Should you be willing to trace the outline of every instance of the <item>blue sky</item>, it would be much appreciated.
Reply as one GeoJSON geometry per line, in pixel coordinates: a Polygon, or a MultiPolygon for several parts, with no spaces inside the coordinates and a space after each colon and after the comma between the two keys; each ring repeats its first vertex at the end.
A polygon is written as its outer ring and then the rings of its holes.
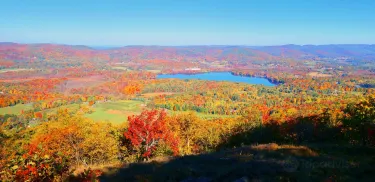
{"type": "Polygon", "coordinates": [[[183,1],[179,0],[123,0],[119,1],[107,0],[1,0],[0,13],[0,42],[37,43],[53,43],[100,46],[147,45],[269,45],[292,44],[349,44],[358,43],[375,44],[375,0],[228,0],[224,1],[218,0],[183,1]]]}

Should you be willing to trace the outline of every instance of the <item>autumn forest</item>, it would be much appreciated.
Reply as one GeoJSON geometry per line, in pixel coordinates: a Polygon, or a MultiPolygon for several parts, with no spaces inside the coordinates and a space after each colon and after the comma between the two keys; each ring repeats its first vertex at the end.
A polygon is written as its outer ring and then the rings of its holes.
{"type": "Polygon", "coordinates": [[[257,181],[305,181],[307,175],[311,181],[371,181],[375,179],[375,45],[314,45],[251,46],[130,46],[102,49],[92,47],[54,44],[32,44],[0,43],[0,181],[231,181],[251,179],[257,181]],[[234,76],[264,78],[275,86],[256,84],[196,79],[158,78],[161,74],[194,74],[211,72],[228,72],[234,76]]]}

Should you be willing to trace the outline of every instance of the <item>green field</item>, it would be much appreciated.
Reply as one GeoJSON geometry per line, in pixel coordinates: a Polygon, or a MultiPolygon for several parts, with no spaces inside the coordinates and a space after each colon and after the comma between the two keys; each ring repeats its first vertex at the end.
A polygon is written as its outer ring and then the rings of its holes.
{"type": "MultiPolygon", "coordinates": [[[[92,107],[93,112],[90,114],[85,114],[85,117],[89,118],[95,121],[108,121],[117,124],[127,121],[128,116],[139,114],[142,109],[141,105],[145,102],[140,101],[126,100],[120,100],[122,101],[103,102],[94,104],[92,107]]],[[[32,109],[32,104],[17,104],[19,105],[8,107],[0,108],[0,114],[20,114],[22,110],[26,111],[32,109]]],[[[43,114],[54,114],[60,109],[67,109],[72,112],[77,112],[80,108],[79,104],[69,104],[55,108],[43,110],[43,114]]],[[[234,115],[230,115],[208,114],[195,112],[197,116],[203,119],[228,118],[236,116],[234,115]]],[[[188,113],[191,111],[168,111],[168,114],[172,115],[177,114],[188,113]]]]}
{"type": "Polygon", "coordinates": [[[94,104],[92,108],[94,112],[90,114],[86,114],[85,116],[96,121],[109,121],[113,123],[118,124],[127,121],[128,116],[134,115],[135,114],[139,114],[141,110],[141,104],[144,102],[139,101],[125,100],[121,100],[123,101],[106,102],[98,103],[94,104]]]}
{"type": "Polygon", "coordinates": [[[4,107],[5,108],[0,108],[0,115],[10,114],[14,114],[16,115],[21,114],[22,109],[23,110],[25,111],[27,110],[31,110],[32,108],[32,104],[18,104],[14,106],[4,107]]]}
{"type": "Polygon", "coordinates": [[[57,110],[62,109],[67,109],[72,112],[75,112],[79,110],[79,104],[67,104],[69,105],[64,105],[56,108],[46,109],[42,111],[45,114],[56,114],[57,112],[57,110]]]}
{"type": "MultiPolygon", "coordinates": [[[[121,101],[105,102],[97,103],[93,105],[91,109],[94,111],[90,114],[85,114],[85,117],[92,119],[95,121],[108,121],[117,124],[127,121],[128,116],[139,114],[141,110],[143,102],[142,101],[122,100],[121,101]]],[[[0,108],[0,115],[11,114],[16,114],[16,115],[20,114],[23,109],[24,111],[33,109],[31,103],[29,104],[18,104],[14,106],[0,108]]],[[[80,104],[70,104],[55,108],[47,109],[42,111],[43,114],[54,114],[60,109],[67,109],[73,113],[77,112],[80,108],[80,104]]]]}
{"type": "MultiPolygon", "coordinates": [[[[117,124],[127,121],[127,117],[134,114],[139,114],[141,110],[141,104],[144,103],[140,101],[122,100],[120,101],[104,102],[100,102],[93,105],[91,108],[93,112],[89,114],[85,114],[84,116],[95,121],[108,121],[117,124]]],[[[62,109],[67,109],[73,113],[77,112],[80,108],[79,104],[68,104],[70,105],[61,106],[61,107],[44,110],[43,113],[52,114],[57,112],[57,110],[62,109]]]]}

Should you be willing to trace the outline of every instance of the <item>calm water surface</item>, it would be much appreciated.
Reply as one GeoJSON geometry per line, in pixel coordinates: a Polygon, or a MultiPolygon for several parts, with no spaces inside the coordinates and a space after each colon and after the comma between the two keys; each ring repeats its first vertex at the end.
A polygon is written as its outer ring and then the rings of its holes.
{"type": "Polygon", "coordinates": [[[275,84],[271,83],[268,79],[264,78],[253,77],[239,76],[234,75],[229,72],[207,72],[209,73],[191,74],[171,74],[157,75],[158,80],[159,79],[169,78],[188,79],[198,79],[202,80],[221,81],[226,81],[239,83],[257,84],[261,84],[267,86],[275,86],[275,84]]]}

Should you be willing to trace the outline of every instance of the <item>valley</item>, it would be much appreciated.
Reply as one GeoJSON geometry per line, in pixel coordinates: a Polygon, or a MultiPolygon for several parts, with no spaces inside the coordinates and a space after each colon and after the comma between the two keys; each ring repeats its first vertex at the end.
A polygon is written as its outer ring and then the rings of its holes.
{"type": "Polygon", "coordinates": [[[33,171],[44,172],[49,171],[45,179],[55,179],[57,173],[67,179],[78,180],[80,175],[101,180],[125,180],[136,181],[137,176],[124,174],[129,172],[139,174],[141,179],[161,181],[205,177],[212,180],[221,179],[235,180],[250,174],[254,178],[275,180],[279,179],[296,180],[308,175],[317,180],[334,179],[354,179],[356,175],[364,175],[364,179],[370,178],[371,174],[362,174],[361,171],[373,170],[367,166],[372,164],[375,138],[374,131],[375,90],[373,89],[375,74],[372,66],[375,59],[375,53],[370,45],[360,45],[369,52],[365,56],[349,45],[315,46],[289,46],[257,47],[235,46],[195,46],[179,47],[143,46],[102,49],[95,49],[91,47],[48,44],[13,44],[0,44],[0,129],[1,149],[0,166],[2,178],[10,180],[33,178],[33,171]],[[332,168],[325,166],[310,168],[307,164],[320,164],[320,162],[343,164],[343,168],[332,168]],[[209,161],[204,172],[193,172],[202,161],[209,161]],[[227,164],[227,160],[239,169],[247,168],[254,169],[255,173],[232,169],[227,164]],[[170,176],[162,171],[177,168],[183,172],[170,176]],[[268,177],[269,168],[276,168],[279,170],[268,177]],[[190,167],[180,165],[179,160],[186,161],[190,167]],[[222,169],[214,174],[216,164],[222,169]],[[137,171],[137,166],[143,166],[141,171],[137,171]],[[356,169],[349,173],[344,171],[348,169],[356,169]],[[360,155],[368,155],[368,161],[360,155]],[[154,172],[146,170],[153,168],[154,172]]]}

